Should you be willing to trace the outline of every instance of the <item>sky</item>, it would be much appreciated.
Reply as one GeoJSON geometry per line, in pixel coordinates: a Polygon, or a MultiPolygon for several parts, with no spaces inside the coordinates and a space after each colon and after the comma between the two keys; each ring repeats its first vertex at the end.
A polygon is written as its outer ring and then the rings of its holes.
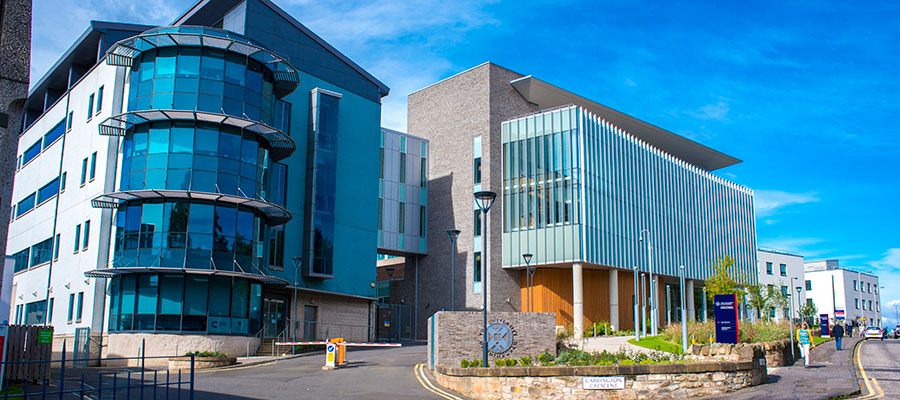
{"type": "MultiPolygon", "coordinates": [[[[898,324],[894,306],[900,306],[900,215],[900,23],[900,2],[871,1],[864,7],[841,1],[801,2],[787,0],[768,2],[511,1],[435,1],[413,0],[349,1],[273,0],[277,4],[391,88],[391,93],[383,102],[382,125],[405,131],[407,94],[486,61],[539,78],[743,160],[740,164],[715,171],[718,175],[754,190],[758,245],[803,255],[806,260],[838,258],[843,266],[871,271],[880,276],[885,324],[898,324]]],[[[33,18],[32,83],[41,77],[92,20],[167,24],[193,4],[194,0],[145,0],[137,3],[114,0],[35,0],[33,18]]]]}

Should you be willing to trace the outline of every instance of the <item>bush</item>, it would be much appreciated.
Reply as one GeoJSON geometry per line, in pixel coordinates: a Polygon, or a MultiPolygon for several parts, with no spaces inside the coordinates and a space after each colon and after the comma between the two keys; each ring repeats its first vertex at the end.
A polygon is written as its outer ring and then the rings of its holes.
{"type": "Polygon", "coordinates": [[[540,363],[545,365],[554,362],[556,357],[548,352],[544,352],[538,356],[538,360],[540,363]]]}
{"type": "Polygon", "coordinates": [[[528,367],[528,366],[532,366],[532,358],[528,356],[524,356],[519,359],[519,360],[522,365],[528,367]]]}
{"type": "MultiPolygon", "coordinates": [[[[787,322],[770,322],[758,321],[756,322],[740,322],[739,339],[741,343],[755,343],[776,341],[789,338],[790,334],[789,327],[787,322]]],[[[709,337],[715,338],[715,322],[712,320],[705,322],[688,323],[688,341],[693,337],[696,343],[701,344],[709,344],[709,337]]],[[[660,335],[665,341],[681,345],[681,324],[677,323],[673,323],[668,326],[662,331],[660,335]]]]}
{"type": "Polygon", "coordinates": [[[510,367],[514,366],[518,363],[518,359],[498,359],[494,361],[494,363],[496,367],[510,367]]]}
{"type": "Polygon", "coordinates": [[[469,366],[469,361],[465,359],[462,359],[460,362],[460,366],[463,368],[468,368],[469,366]]]}
{"type": "Polygon", "coordinates": [[[206,351],[202,352],[198,351],[192,352],[194,353],[189,352],[185,354],[185,357],[191,357],[189,356],[193,355],[196,357],[218,357],[222,358],[227,357],[227,355],[223,353],[219,352],[214,352],[206,351]]]}
{"type": "Polygon", "coordinates": [[[482,367],[482,363],[480,359],[474,359],[470,361],[468,361],[468,367],[471,368],[475,368],[482,367]]]}

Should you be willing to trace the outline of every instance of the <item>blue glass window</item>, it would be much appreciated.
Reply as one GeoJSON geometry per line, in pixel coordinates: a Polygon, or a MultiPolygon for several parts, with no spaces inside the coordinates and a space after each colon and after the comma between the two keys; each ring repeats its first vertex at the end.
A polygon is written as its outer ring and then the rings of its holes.
{"type": "Polygon", "coordinates": [[[45,185],[38,190],[38,194],[37,203],[39,204],[51,198],[57,194],[59,190],[59,178],[55,178],[50,182],[45,185]]]}
{"type": "Polygon", "coordinates": [[[33,267],[50,261],[52,257],[53,251],[53,240],[51,237],[32,246],[31,251],[31,261],[30,266],[33,267]]]}
{"type": "Polygon", "coordinates": [[[29,267],[30,253],[30,247],[22,250],[14,254],[13,255],[15,261],[14,266],[14,272],[18,272],[26,269],[29,267]]]}
{"type": "Polygon", "coordinates": [[[40,139],[24,151],[22,158],[22,164],[23,166],[32,160],[40,154],[42,149],[41,145],[41,141],[40,139]]]}
{"type": "Polygon", "coordinates": [[[333,263],[334,217],[334,207],[336,172],[336,149],[338,126],[339,98],[319,92],[313,98],[313,117],[312,132],[314,151],[309,153],[315,158],[311,161],[312,168],[307,170],[307,183],[313,185],[313,200],[306,211],[312,215],[311,224],[307,229],[312,236],[312,247],[306,246],[305,251],[310,264],[309,270],[314,274],[331,275],[333,263]]]}
{"type": "Polygon", "coordinates": [[[33,193],[26,197],[17,204],[16,211],[17,212],[16,217],[20,216],[31,210],[35,207],[35,201],[36,195],[33,193]]]}
{"type": "Polygon", "coordinates": [[[44,136],[43,141],[43,149],[45,149],[55,142],[58,139],[64,135],[65,131],[64,121],[65,120],[61,121],[44,136]]]}

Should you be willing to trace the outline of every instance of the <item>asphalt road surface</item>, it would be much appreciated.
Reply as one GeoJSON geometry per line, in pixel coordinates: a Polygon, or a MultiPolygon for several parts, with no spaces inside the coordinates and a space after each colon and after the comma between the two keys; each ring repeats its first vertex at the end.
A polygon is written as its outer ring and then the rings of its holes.
{"type": "Polygon", "coordinates": [[[900,399],[900,339],[868,339],[860,345],[857,365],[859,382],[863,387],[861,398],[873,398],[900,399]],[[869,392],[866,384],[871,388],[871,395],[866,396],[869,392]]]}

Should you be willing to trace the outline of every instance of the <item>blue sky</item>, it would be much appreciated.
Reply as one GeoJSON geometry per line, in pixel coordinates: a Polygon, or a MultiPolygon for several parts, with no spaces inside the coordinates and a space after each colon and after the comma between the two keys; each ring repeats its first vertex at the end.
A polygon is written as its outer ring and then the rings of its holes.
{"type": "MultiPolygon", "coordinates": [[[[393,89],[384,102],[383,125],[404,131],[407,94],[486,60],[540,78],[744,160],[743,163],[715,172],[755,191],[759,246],[788,250],[812,259],[838,258],[844,266],[873,270],[881,277],[883,310],[892,325],[896,323],[893,304],[900,304],[900,131],[900,22],[886,16],[900,15],[900,2],[870,2],[864,7],[844,2],[798,2],[794,1],[709,3],[612,1],[558,2],[408,1],[385,0],[374,2],[296,0],[274,1],[393,89]]],[[[146,0],[141,2],[40,0],[34,4],[32,80],[40,78],[92,19],[166,25],[192,4],[194,0],[146,0]]]]}

